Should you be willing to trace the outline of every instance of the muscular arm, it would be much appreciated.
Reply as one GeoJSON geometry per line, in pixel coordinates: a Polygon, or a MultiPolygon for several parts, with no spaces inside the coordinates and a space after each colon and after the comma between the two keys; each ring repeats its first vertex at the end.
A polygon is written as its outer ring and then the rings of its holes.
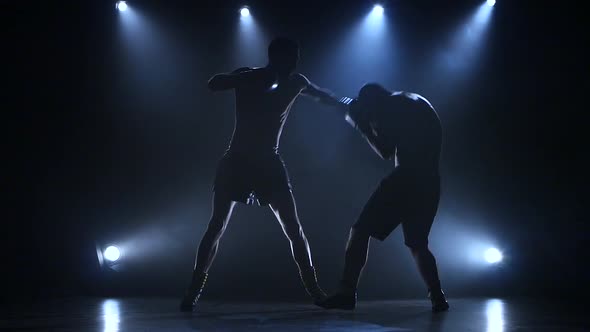
{"type": "Polygon", "coordinates": [[[359,111],[355,112],[352,111],[347,113],[345,118],[347,122],[357,130],[366,139],[368,143],[371,147],[381,158],[386,160],[390,159],[394,156],[395,152],[395,146],[388,144],[384,141],[383,137],[380,137],[373,127],[368,119],[368,117],[364,116],[359,111]]]}
{"type": "Polygon", "coordinates": [[[327,105],[331,106],[335,106],[344,112],[348,109],[348,105],[352,99],[345,97],[341,98],[337,98],[333,93],[328,90],[321,88],[311,82],[303,75],[299,74],[301,82],[303,88],[301,92],[303,95],[311,97],[320,102],[327,105]]]}
{"type": "Polygon", "coordinates": [[[221,91],[236,88],[241,84],[243,80],[244,74],[250,71],[250,68],[244,67],[245,68],[240,68],[230,73],[223,73],[214,75],[208,82],[208,88],[213,91],[221,91]]]}
{"type": "Polygon", "coordinates": [[[371,131],[366,134],[362,134],[367,141],[371,147],[382,159],[387,160],[391,159],[395,153],[395,147],[391,147],[383,143],[381,139],[371,131]]]}

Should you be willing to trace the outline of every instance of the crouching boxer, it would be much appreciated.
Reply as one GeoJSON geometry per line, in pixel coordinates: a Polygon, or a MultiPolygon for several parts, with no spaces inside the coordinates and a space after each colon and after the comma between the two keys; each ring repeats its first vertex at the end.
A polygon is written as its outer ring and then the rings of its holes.
{"type": "Polygon", "coordinates": [[[366,261],[371,237],[383,241],[398,225],[402,225],[406,245],[410,250],[427,287],[434,312],[445,311],[449,306],[442,291],[435,259],[428,247],[428,236],[437,211],[440,193],[439,158],[441,149],[442,133],[440,120],[431,104],[419,94],[404,92],[391,92],[377,84],[367,84],[360,90],[358,98],[351,101],[346,118],[349,123],[357,129],[381,158],[394,160],[395,166],[390,175],[383,179],[364,207],[358,220],[351,228],[345,255],[345,265],[338,291],[319,304],[324,308],[347,309],[354,309],[356,302],[358,281],[366,261]]]}

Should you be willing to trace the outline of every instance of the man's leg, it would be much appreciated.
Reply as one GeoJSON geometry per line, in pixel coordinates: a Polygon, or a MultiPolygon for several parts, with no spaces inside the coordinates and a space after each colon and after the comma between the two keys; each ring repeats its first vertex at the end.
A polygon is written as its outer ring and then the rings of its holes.
{"type": "Polygon", "coordinates": [[[212,204],[213,208],[212,215],[206,231],[201,240],[196,258],[194,272],[197,273],[208,273],[208,272],[217,253],[220,240],[227,226],[236,202],[231,200],[228,195],[217,193],[217,191],[214,195],[212,204]]]}
{"type": "Polygon", "coordinates": [[[423,213],[419,208],[426,209],[425,204],[415,204],[414,211],[408,214],[404,219],[402,224],[405,240],[405,244],[410,250],[414,259],[420,274],[425,283],[430,291],[440,289],[440,283],[437,270],[436,261],[434,256],[428,247],[428,238],[434,218],[435,212],[431,213],[423,213]]]}
{"type": "Polygon", "coordinates": [[[356,230],[351,228],[345,254],[345,264],[342,277],[338,291],[319,304],[321,306],[327,309],[342,309],[353,310],[356,304],[356,293],[360,276],[367,260],[370,238],[367,232],[356,230]]]}
{"type": "Polygon", "coordinates": [[[428,244],[428,237],[435,218],[439,200],[439,186],[433,186],[435,190],[427,190],[427,194],[421,194],[417,195],[409,210],[402,224],[403,228],[406,246],[409,247],[418,269],[427,287],[432,304],[432,308],[435,312],[448,310],[449,306],[442,290],[435,257],[429,249],[428,244]]]}
{"type": "Polygon", "coordinates": [[[356,304],[356,292],[360,276],[367,260],[370,237],[374,237],[382,241],[399,225],[398,210],[398,202],[400,201],[397,196],[395,181],[392,181],[395,172],[389,177],[385,178],[369,199],[365,205],[362,212],[357,221],[351,228],[345,254],[345,264],[339,290],[324,301],[319,305],[325,308],[344,309],[353,310],[356,304]]]}
{"type": "Polygon", "coordinates": [[[418,245],[407,245],[409,246],[419,271],[425,283],[428,287],[429,297],[432,303],[432,310],[435,312],[445,311],[449,309],[449,305],[442,290],[438,273],[435,257],[429,249],[427,244],[422,244],[418,245]]]}
{"type": "Polygon", "coordinates": [[[281,226],[290,243],[292,255],[299,269],[301,278],[307,291],[315,302],[325,299],[325,294],[318,285],[315,270],[313,266],[310,249],[308,242],[300,223],[297,212],[294,198],[290,190],[275,196],[270,206],[281,226]]]}
{"type": "Polygon", "coordinates": [[[429,249],[427,245],[421,245],[419,246],[410,247],[410,250],[413,256],[419,271],[425,283],[430,291],[435,290],[439,290],[441,289],[435,257],[429,249]]]}
{"type": "Polygon", "coordinates": [[[228,224],[235,202],[225,193],[215,191],[212,204],[213,208],[212,215],[208,225],[207,229],[202,238],[199,246],[191,283],[181,303],[181,310],[186,311],[192,311],[198,300],[207,278],[207,274],[217,253],[220,240],[228,224]]]}
{"type": "Polygon", "coordinates": [[[345,264],[341,284],[341,289],[347,292],[356,293],[360,276],[367,260],[369,247],[370,237],[368,233],[351,228],[346,248],[345,257],[345,264]]]}

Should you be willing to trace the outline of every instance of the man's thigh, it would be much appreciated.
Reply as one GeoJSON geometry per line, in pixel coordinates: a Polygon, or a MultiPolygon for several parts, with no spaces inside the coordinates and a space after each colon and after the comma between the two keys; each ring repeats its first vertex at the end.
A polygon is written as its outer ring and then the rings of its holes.
{"type": "Polygon", "coordinates": [[[417,183],[410,191],[408,196],[409,198],[402,221],[405,243],[408,247],[420,247],[428,245],[428,237],[437,212],[440,196],[440,184],[437,180],[430,183],[417,183]]]}
{"type": "Polygon", "coordinates": [[[253,188],[249,174],[250,172],[250,168],[248,164],[240,158],[230,153],[226,153],[223,158],[219,161],[216,172],[214,183],[213,192],[221,194],[223,196],[228,196],[231,200],[244,203],[248,203],[248,198],[253,188]]]}
{"type": "Polygon", "coordinates": [[[289,205],[293,205],[293,210],[295,205],[292,193],[292,189],[287,169],[281,157],[277,155],[275,155],[268,158],[261,166],[256,176],[255,193],[261,205],[282,206],[289,209],[289,205]]]}
{"type": "Polygon", "coordinates": [[[403,195],[404,187],[402,182],[396,180],[395,176],[389,176],[382,181],[366,203],[357,221],[353,226],[353,229],[367,234],[381,241],[388,237],[391,232],[401,223],[404,212],[405,199],[403,195]]]}

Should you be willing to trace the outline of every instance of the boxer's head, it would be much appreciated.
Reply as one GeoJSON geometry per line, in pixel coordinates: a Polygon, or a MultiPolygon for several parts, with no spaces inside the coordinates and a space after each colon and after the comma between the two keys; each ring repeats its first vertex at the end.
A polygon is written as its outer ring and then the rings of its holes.
{"type": "Polygon", "coordinates": [[[359,103],[368,103],[381,102],[389,96],[391,95],[391,92],[386,89],[381,85],[376,83],[367,83],[360,89],[358,99],[359,103]]]}
{"type": "Polygon", "coordinates": [[[378,108],[380,108],[391,94],[391,92],[386,89],[382,86],[376,83],[367,83],[360,89],[359,94],[351,108],[364,111],[364,112],[375,113],[378,108]]]}
{"type": "Polygon", "coordinates": [[[271,41],[268,50],[269,65],[276,69],[280,74],[290,74],[296,67],[299,60],[299,46],[294,40],[283,37],[278,37],[271,41]]]}

